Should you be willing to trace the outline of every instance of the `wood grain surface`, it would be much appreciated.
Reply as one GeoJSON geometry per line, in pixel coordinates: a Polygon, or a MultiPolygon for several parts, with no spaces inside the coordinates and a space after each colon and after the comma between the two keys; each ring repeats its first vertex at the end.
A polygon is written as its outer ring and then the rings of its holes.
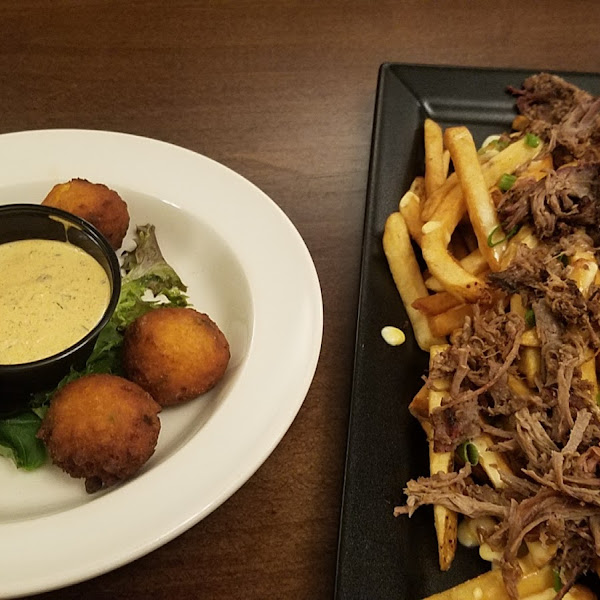
{"type": "Polygon", "coordinates": [[[597,30],[600,17],[600,4],[594,1],[403,1],[225,0],[197,1],[1,0],[0,11],[0,133],[39,128],[89,128],[121,131],[160,139],[203,153],[233,168],[262,188],[288,215],[308,244],[322,283],[325,321],[322,351],[314,381],[299,415],[271,457],[231,499],[186,533],[143,558],[97,578],[39,596],[48,599],[307,599],[331,598],[334,591],[336,554],[351,384],[364,203],[377,72],[383,62],[600,71],[597,30]]]}

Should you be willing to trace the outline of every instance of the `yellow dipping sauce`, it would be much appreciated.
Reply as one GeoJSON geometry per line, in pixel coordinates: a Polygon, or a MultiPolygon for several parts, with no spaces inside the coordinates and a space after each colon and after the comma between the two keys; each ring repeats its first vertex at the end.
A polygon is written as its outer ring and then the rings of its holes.
{"type": "Polygon", "coordinates": [[[51,356],[73,345],[85,336],[101,319],[108,305],[111,292],[110,281],[103,267],[91,256],[75,245],[65,242],[41,239],[29,239],[0,244],[0,364],[16,364],[30,362],[51,356]]]}

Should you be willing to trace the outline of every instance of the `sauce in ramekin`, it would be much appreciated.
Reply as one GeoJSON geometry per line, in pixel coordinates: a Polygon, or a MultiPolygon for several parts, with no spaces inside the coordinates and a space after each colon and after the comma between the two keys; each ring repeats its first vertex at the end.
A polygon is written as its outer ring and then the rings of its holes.
{"type": "Polygon", "coordinates": [[[42,239],[27,239],[0,244],[0,365],[27,363],[54,355],[81,340],[101,319],[108,305],[111,291],[110,281],[104,269],[93,257],[77,246],[66,242],[42,239]]]}

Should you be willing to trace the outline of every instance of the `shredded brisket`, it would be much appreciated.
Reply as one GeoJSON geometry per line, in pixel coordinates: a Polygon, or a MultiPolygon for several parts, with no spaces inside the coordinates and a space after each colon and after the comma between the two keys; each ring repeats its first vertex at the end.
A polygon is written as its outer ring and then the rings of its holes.
{"type": "Polygon", "coordinates": [[[531,306],[535,315],[537,331],[541,338],[552,334],[555,339],[555,344],[561,345],[566,326],[576,326],[583,330],[583,339],[580,343],[587,341],[594,347],[600,347],[600,338],[598,334],[600,321],[600,290],[593,287],[588,298],[584,297],[574,281],[568,277],[567,258],[577,249],[592,249],[592,241],[587,235],[579,233],[562,238],[555,244],[540,244],[533,249],[523,245],[519,246],[514,259],[506,270],[488,275],[488,279],[495,285],[507,292],[520,294],[525,304],[531,306]]]}
{"type": "Polygon", "coordinates": [[[546,177],[538,181],[531,177],[521,179],[506,193],[502,195],[498,207],[498,215],[506,232],[526,223],[533,224],[538,238],[545,239],[557,235],[561,237],[579,228],[588,229],[594,235],[600,220],[600,163],[594,162],[563,167],[549,172],[546,177]]]}
{"type": "Polygon", "coordinates": [[[527,131],[541,136],[553,152],[556,164],[563,164],[575,159],[594,160],[600,156],[598,145],[600,138],[600,100],[555,75],[543,73],[529,77],[524,81],[522,89],[508,88],[517,97],[516,104],[520,113],[528,119],[527,131]]]}
{"type": "Polygon", "coordinates": [[[491,516],[498,522],[494,531],[486,533],[485,541],[503,555],[500,566],[510,598],[517,600],[517,583],[521,575],[517,557],[524,540],[539,539],[558,548],[552,564],[560,572],[563,586],[555,598],[560,600],[581,574],[589,570],[600,557],[600,407],[595,396],[596,385],[584,377],[585,367],[600,351],[600,286],[595,283],[583,290],[572,277],[571,257],[583,252],[598,259],[600,243],[600,100],[555,76],[543,73],[526,79],[521,90],[512,89],[519,111],[527,118],[526,130],[542,137],[551,148],[556,166],[577,158],[576,164],[563,165],[539,180],[522,177],[498,199],[497,209],[504,231],[515,231],[528,224],[536,235],[534,243],[519,245],[508,267],[487,276],[494,305],[474,305],[473,314],[450,337],[450,345],[431,360],[427,384],[433,390],[444,379],[448,390],[441,404],[429,417],[435,452],[453,452],[463,443],[484,433],[493,439],[492,450],[501,454],[513,471],[501,474],[503,487],[491,488],[479,467],[467,465],[452,473],[438,473],[406,483],[407,505],[395,508],[395,514],[411,514],[422,505],[441,505],[469,517],[491,516]],[[524,355],[523,334],[529,327],[536,334],[539,369],[527,386],[519,367],[524,355]],[[509,296],[517,293],[529,313],[526,319],[510,309],[509,296]]]}
{"type": "Polygon", "coordinates": [[[451,338],[449,347],[432,360],[428,383],[432,388],[440,376],[451,380],[448,397],[431,416],[435,450],[452,452],[461,443],[485,432],[497,440],[494,449],[502,453],[515,470],[503,476],[504,487],[496,490],[483,483],[467,463],[458,473],[440,473],[409,482],[406,487],[407,505],[396,509],[395,514],[411,514],[420,506],[428,504],[441,505],[469,517],[490,516],[498,520],[496,530],[485,540],[494,548],[503,552],[502,573],[509,594],[516,599],[516,585],[521,575],[516,556],[523,541],[529,534],[558,546],[554,560],[565,584],[561,593],[565,593],[579,575],[591,568],[600,543],[600,411],[591,395],[591,385],[582,379],[581,366],[589,337],[584,329],[575,326],[587,312],[587,305],[577,288],[568,285],[564,265],[552,254],[557,248],[542,244],[533,249],[523,248],[508,271],[495,274],[494,284],[529,299],[535,318],[535,327],[540,341],[541,371],[539,393],[519,394],[510,390],[509,379],[520,377],[516,364],[525,322],[501,302],[485,311],[475,307],[474,313],[451,338]],[[573,306],[570,312],[559,300],[561,295],[573,306]]]}
{"type": "Polygon", "coordinates": [[[552,124],[559,124],[581,102],[588,103],[593,100],[591,95],[557,76],[546,73],[540,73],[527,78],[523,83],[522,89],[508,88],[517,98],[516,103],[519,112],[532,120],[537,120],[552,124]]]}

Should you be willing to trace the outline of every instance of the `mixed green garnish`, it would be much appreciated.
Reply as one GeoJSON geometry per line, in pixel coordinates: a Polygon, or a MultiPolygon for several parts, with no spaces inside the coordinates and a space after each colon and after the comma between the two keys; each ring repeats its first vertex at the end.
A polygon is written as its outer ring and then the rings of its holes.
{"type": "Polygon", "coordinates": [[[175,271],[166,262],[159,248],[153,224],[137,227],[135,238],[136,244],[134,251],[123,253],[123,276],[119,302],[112,317],[100,334],[84,368],[79,370],[72,369],[58,384],[54,389],[35,394],[30,401],[30,409],[8,418],[0,419],[0,454],[13,460],[18,468],[32,470],[42,465],[46,458],[45,446],[36,436],[41,420],[54,393],[67,383],[84,375],[102,373],[122,375],[121,352],[125,328],[140,316],[160,306],[184,307],[188,305],[187,289],[175,271]]]}

